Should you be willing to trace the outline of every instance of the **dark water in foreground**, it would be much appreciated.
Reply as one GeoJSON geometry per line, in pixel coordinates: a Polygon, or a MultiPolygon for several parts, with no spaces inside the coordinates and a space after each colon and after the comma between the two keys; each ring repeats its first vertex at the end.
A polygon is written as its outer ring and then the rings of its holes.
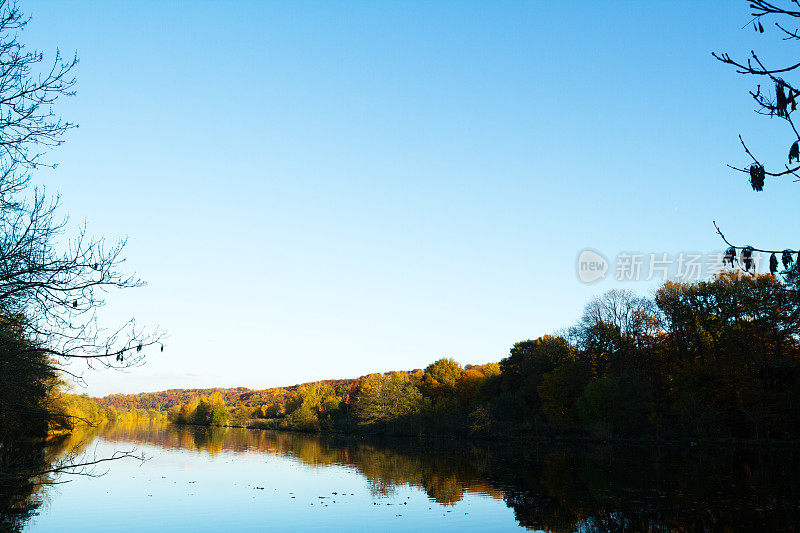
{"type": "Polygon", "coordinates": [[[179,428],[167,425],[116,425],[73,437],[59,449],[83,451],[90,459],[133,448],[150,458],[144,463],[127,459],[103,465],[94,471],[103,477],[63,476],[55,480],[69,483],[45,487],[30,500],[43,502],[24,530],[36,532],[81,531],[384,531],[510,531],[522,528],[550,531],[795,531],[800,529],[800,453],[784,449],[714,449],[669,447],[573,446],[467,443],[443,441],[373,440],[225,428],[179,428]]]}

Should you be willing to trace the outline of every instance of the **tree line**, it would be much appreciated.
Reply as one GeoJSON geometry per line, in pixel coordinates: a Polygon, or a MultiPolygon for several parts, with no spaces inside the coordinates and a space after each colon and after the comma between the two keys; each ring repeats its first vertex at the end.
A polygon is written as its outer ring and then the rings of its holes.
{"type": "Polygon", "coordinates": [[[649,298],[624,290],[613,290],[589,301],[576,324],[557,333],[516,343],[499,363],[463,367],[453,359],[441,358],[423,369],[373,374],[358,379],[313,383],[292,387],[195,397],[191,401],[162,406],[172,422],[207,425],[231,425],[277,429],[408,434],[445,434],[488,437],[515,437],[522,436],[621,439],[759,440],[764,439],[796,440],[800,435],[800,404],[796,392],[800,383],[800,302],[796,291],[771,274],[746,274],[731,269],[708,281],[692,283],[666,282],[649,298]]]}

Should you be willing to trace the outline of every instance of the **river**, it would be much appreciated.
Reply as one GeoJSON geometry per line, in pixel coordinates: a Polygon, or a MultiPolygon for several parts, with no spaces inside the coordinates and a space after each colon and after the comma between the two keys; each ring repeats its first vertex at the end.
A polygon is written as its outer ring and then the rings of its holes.
{"type": "Polygon", "coordinates": [[[514,531],[523,529],[551,531],[636,531],[797,530],[800,523],[800,492],[798,485],[800,454],[790,449],[713,447],[574,445],[468,442],[445,440],[375,439],[227,428],[177,427],[167,424],[118,424],[76,434],[60,444],[52,458],[77,455],[76,461],[107,457],[118,451],[134,451],[146,460],[125,459],[97,465],[83,475],[51,475],[48,480],[62,483],[40,486],[27,498],[32,516],[19,522],[26,532],[52,532],[309,531],[514,531]]]}

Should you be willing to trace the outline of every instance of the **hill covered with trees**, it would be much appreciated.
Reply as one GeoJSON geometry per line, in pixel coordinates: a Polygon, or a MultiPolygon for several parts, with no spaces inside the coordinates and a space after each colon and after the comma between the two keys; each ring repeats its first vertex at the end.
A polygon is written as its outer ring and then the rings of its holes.
{"type": "Polygon", "coordinates": [[[493,437],[523,436],[616,439],[758,440],[765,439],[796,440],[800,437],[800,304],[796,292],[773,275],[727,271],[709,281],[694,283],[665,283],[651,299],[615,289],[589,302],[577,324],[560,333],[516,343],[499,363],[463,367],[451,358],[441,358],[424,369],[373,374],[354,379],[339,379],[265,390],[233,389],[199,389],[110,396],[96,401],[106,409],[166,411],[170,420],[177,423],[242,426],[311,431],[333,431],[399,434],[440,434],[493,437]]]}

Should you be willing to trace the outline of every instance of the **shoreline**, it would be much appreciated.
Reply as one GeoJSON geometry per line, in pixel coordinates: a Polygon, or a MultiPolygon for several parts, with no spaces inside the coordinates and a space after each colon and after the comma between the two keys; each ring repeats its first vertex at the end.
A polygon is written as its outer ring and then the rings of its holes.
{"type": "Polygon", "coordinates": [[[271,428],[254,425],[237,425],[233,424],[217,425],[178,423],[168,421],[164,423],[179,427],[228,428],[295,433],[307,435],[337,436],[355,439],[393,439],[445,441],[472,442],[507,444],[513,443],[520,444],[530,443],[547,444],[638,446],[651,446],[701,448],[719,447],[730,448],[796,448],[800,450],[800,441],[768,440],[712,440],[698,441],[674,439],[602,439],[590,437],[554,437],[532,436],[471,436],[444,434],[418,434],[371,432],[350,432],[331,430],[308,431],[292,428],[271,428]]]}

